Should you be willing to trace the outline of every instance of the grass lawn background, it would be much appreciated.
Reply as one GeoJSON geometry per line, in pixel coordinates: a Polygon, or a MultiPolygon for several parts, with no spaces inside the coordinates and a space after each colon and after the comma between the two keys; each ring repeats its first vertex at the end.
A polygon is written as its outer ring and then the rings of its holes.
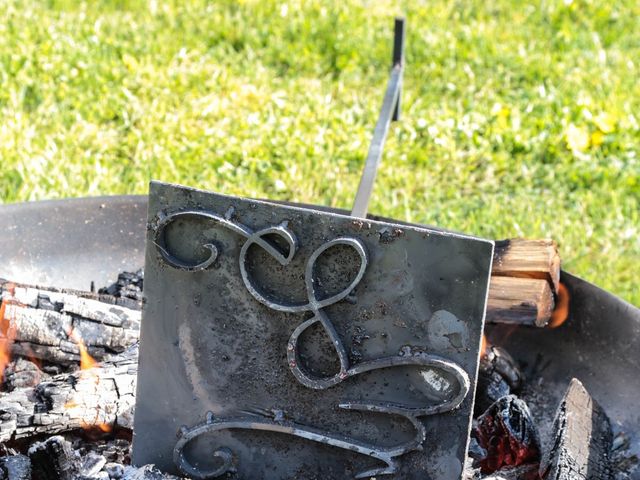
{"type": "Polygon", "coordinates": [[[217,2],[0,0],[0,201],[7,202],[106,194],[145,193],[151,177],[231,194],[282,199],[350,208],[387,81],[394,15],[405,14],[408,20],[407,55],[402,122],[391,129],[370,209],[372,213],[448,228],[490,238],[549,237],[558,240],[565,268],[640,306],[640,245],[640,3],[635,0],[444,1],[414,2],[355,1],[275,2],[268,0],[217,2]]]}

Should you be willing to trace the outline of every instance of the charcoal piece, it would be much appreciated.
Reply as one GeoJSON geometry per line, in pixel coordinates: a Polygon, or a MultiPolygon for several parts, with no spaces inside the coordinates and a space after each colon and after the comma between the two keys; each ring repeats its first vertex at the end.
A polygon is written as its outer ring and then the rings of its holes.
{"type": "Polygon", "coordinates": [[[546,480],[609,480],[612,476],[611,460],[612,434],[610,421],[602,408],[589,394],[580,381],[574,378],[571,382],[565,395],[558,408],[554,422],[554,430],[553,443],[550,448],[546,450],[540,466],[540,477],[546,480]]]}
{"type": "Polygon", "coordinates": [[[501,469],[487,477],[483,477],[483,480],[539,480],[538,471],[539,463],[535,463],[531,464],[525,464],[517,467],[501,469]]]}
{"type": "Polygon", "coordinates": [[[110,462],[105,465],[104,470],[109,476],[110,479],[115,480],[119,480],[123,477],[124,473],[124,466],[118,463],[110,462]]]}
{"type": "Polygon", "coordinates": [[[28,456],[18,454],[5,457],[0,460],[0,478],[3,480],[31,480],[31,462],[28,456]]]}
{"type": "Polygon", "coordinates": [[[116,282],[108,287],[101,288],[98,293],[112,296],[116,298],[123,299],[125,302],[129,300],[134,303],[138,303],[142,302],[143,294],[143,290],[144,272],[142,268],[135,272],[123,272],[119,274],[116,282]]]}
{"type": "Polygon", "coordinates": [[[34,443],[29,449],[28,454],[31,461],[33,473],[33,478],[40,480],[76,480],[79,472],[79,460],[70,443],[60,436],[53,436],[42,442],[34,443]]]}
{"type": "Polygon", "coordinates": [[[481,356],[478,377],[478,382],[476,390],[475,414],[478,415],[485,411],[495,402],[499,399],[509,394],[518,392],[522,384],[522,374],[516,362],[510,354],[503,348],[496,346],[490,345],[481,356]]]}
{"type": "Polygon", "coordinates": [[[126,467],[121,480],[179,480],[180,477],[178,477],[168,474],[163,473],[152,465],[147,465],[139,468],[133,467],[126,467]]]}
{"type": "Polygon", "coordinates": [[[103,468],[107,462],[105,457],[94,452],[90,452],[83,457],[81,468],[81,473],[83,476],[92,477],[97,475],[103,468]]]}
{"type": "Polygon", "coordinates": [[[507,395],[496,402],[482,415],[476,420],[472,433],[481,448],[487,451],[486,456],[478,461],[481,471],[486,474],[495,472],[503,468],[520,466],[524,464],[538,462],[540,457],[540,450],[537,430],[526,403],[514,395],[507,395]]]}

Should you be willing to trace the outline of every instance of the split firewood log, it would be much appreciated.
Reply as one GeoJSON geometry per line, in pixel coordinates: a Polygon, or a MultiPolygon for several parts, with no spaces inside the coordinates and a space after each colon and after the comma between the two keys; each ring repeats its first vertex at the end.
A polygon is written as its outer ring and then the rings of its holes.
{"type": "Polygon", "coordinates": [[[138,348],[135,346],[122,353],[103,360],[100,366],[75,372],[55,375],[33,387],[18,388],[0,395],[0,442],[32,436],[40,433],[51,435],[80,428],[95,427],[107,430],[117,427],[132,429],[132,419],[135,400],[135,390],[137,371],[138,348]]]}
{"type": "Polygon", "coordinates": [[[487,323],[505,323],[541,327],[549,326],[554,313],[557,297],[565,292],[560,284],[561,263],[556,243],[551,240],[508,239],[495,242],[494,254],[486,318],[487,323]]]}

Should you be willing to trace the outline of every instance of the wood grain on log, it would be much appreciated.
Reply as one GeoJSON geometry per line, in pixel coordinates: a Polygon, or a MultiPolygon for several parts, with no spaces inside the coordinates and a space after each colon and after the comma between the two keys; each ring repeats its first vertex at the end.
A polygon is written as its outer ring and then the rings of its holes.
{"type": "Polygon", "coordinates": [[[0,395],[0,443],[43,433],[52,434],[92,426],[107,428],[121,427],[132,428],[132,419],[135,400],[135,389],[137,369],[137,346],[104,361],[99,367],[70,374],[58,374],[32,388],[20,388],[0,395]]]}
{"type": "Polygon", "coordinates": [[[509,277],[543,279],[549,282],[553,293],[557,292],[560,279],[560,257],[558,253],[557,244],[552,240],[508,239],[496,241],[492,271],[492,276],[504,276],[509,277]]]}
{"type": "Polygon", "coordinates": [[[549,283],[545,280],[529,278],[523,278],[496,276],[491,276],[487,308],[486,321],[490,323],[508,323],[541,327],[546,326],[550,319],[554,306],[553,294],[549,283]]]}
{"type": "Polygon", "coordinates": [[[607,480],[611,478],[612,474],[610,455],[612,443],[612,434],[610,421],[600,406],[589,394],[580,381],[574,378],[571,383],[557,411],[554,423],[554,432],[553,445],[547,449],[540,465],[540,477],[546,480],[607,480]]]}

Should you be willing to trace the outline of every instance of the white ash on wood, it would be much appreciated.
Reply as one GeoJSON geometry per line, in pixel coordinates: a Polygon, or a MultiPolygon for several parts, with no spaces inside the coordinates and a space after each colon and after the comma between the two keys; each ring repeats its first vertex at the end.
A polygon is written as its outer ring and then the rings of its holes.
{"type": "Polygon", "coordinates": [[[540,477],[545,480],[607,480],[612,478],[611,453],[612,445],[612,432],[609,419],[601,407],[589,394],[580,381],[574,378],[571,382],[557,411],[554,423],[554,431],[553,444],[548,448],[543,456],[540,466],[540,477]]]}
{"type": "MultiPolygon", "coordinates": [[[[0,459],[0,480],[181,480],[177,477],[160,472],[151,465],[136,467],[124,465],[121,459],[114,461],[109,459],[112,455],[105,455],[93,450],[86,450],[88,443],[73,436],[67,437],[58,435],[50,437],[45,440],[36,442],[28,449],[28,456],[14,453],[0,459]]],[[[117,440],[108,441],[121,452],[121,456],[130,450],[130,442],[117,440]]]]}
{"type": "Polygon", "coordinates": [[[134,404],[137,369],[137,346],[122,353],[104,360],[99,367],[86,370],[55,375],[33,387],[20,388],[0,394],[0,443],[8,441],[43,434],[52,434],[93,426],[108,428],[122,427],[131,429],[134,404]]]}
{"type": "Polygon", "coordinates": [[[70,336],[74,330],[87,346],[88,352],[98,360],[109,354],[121,352],[138,341],[141,314],[139,310],[108,303],[73,293],[64,292],[37,287],[18,285],[5,281],[0,283],[0,297],[2,301],[2,333],[5,338],[9,337],[13,354],[45,360],[54,363],[66,364],[77,363],[80,359],[80,350],[78,344],[70,336]]]}
{"type": "Polygon", "coordinates": [[[27,456],[19,454],[14,454],[0,459],[0,480],[32,480],[32,476],[31,461],[27,456]]]}

